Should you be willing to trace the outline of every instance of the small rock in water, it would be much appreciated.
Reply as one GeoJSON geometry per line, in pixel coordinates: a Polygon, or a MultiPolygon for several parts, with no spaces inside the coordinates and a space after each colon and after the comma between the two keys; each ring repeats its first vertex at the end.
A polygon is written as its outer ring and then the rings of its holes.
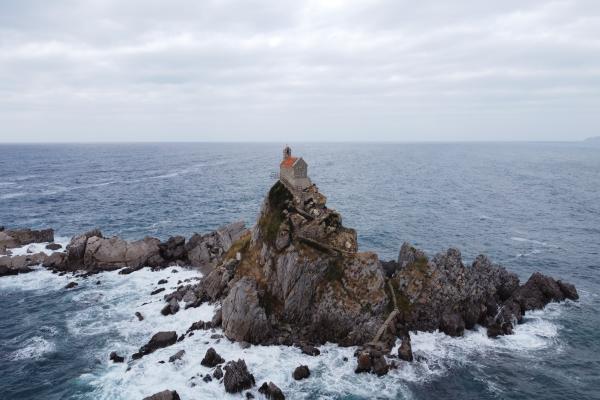
{"type": "Polygon", "coordinates": [[[159,285],[168,283],[167,279],[162,279],[158,281],[157,284],[159,285]]]}
{"type": "Polygon", "coordinates": [[[180,350],[169,358],[169,362],[173,362],[177,360],[181,360],[181,359],[184,355],[185,354],[185,350],[180,350]]]}
{"type": "Polygon", "coordinates": [[[213,377],[216,379],[221,379],[223,376],[223,372],[220,365],[218,365],[215,369],[213,373],[213,377]]]}
{"type": "Polygon", "coordinates": [[[255,398],[253,394],[250,392],[246,392],[245,396],[247,400],[248,399],[253,399],[255,398]]]}
{"type": "Polygon", "coordinates": [[[320,350],[315,347],[311,345],[302,345],[301,348],[302,353],[308,355],[312,356],[316,356],[320,355],[320,350]]]}
{"type": "Polygon", "coordinates": [[[207,383],[212,381],[212,377],[208,374],[207,374],[203,377],[203,381],[206,382],[207,382],[207,383]]]}
{"type": "Polygon", "coordinates": [[[222,339],[224,336],[220,334],[214,334],[209,337],[212,339],[222,339]]]}
{"type": "Polygon", "coordinates": [[[210,347],[207,351],[204,357],[201,362],[201,365],[208,367],[214,367],[226,361],[216,352],[214,348],[210,347]]]}
{"type": "Polygon", "coordinates": [[[109,359],[115,363],[120,363],[124,362],[124,357],[120,356],[115,352],[114,351],[110,353],[109,358],[109,359]]]}
{"type": "Polygon", "coordinates": [[[140,321],[144,320],[144,319],[143,315],[139,312],[135,312],[135,315],[138,319],[140,321]]]}
{"type": "Polygon", "coordinates": [[[100,285],[101,283],[101,281],[96,281],[96,285],[100,285]]]}
{"type": "Polygon", "coordinates": [[[65,287],[65,289],[70,289],[75,287],[79,285],[78,284],[77,282],[69,282],[65,287]]]}
{"type": "Polygon", "coordinates": [[[250,388],[255,385],[255,380],[253,375],[249,373],[245,361],[241,359],[237,361],[229,361],[225,367],[224,384],[226,392],[231,393],[237,393],[250,388]]]}
{"type": "Polygon", "coordinates": [[[301,380],[309,377],[310,376],[310,372],[308,366],[304,365],[301,365],[294,370],[293,374],[293,378],[296,380],[301,380]]]}
{"type": "Polygon", "coordinates": [[[274,400],[285,400],[285,397],[280,388],[276,386],[273,382],[269,382],[267,385],[267,382],[264,382],[259,389],[258,388],[259,393],[263,394],[267,399],[274,400]]]}
{"type": "Polygon", "coordinates": [[[177,392],[173,391],[166,390],[155,394],[151,396],[146,397],[142,400],[180,400],[180,398],[177,392]]]}
{"type": "Polygon", "coordinates": [[[165,288],[163,287],[159,288],[158,288],[152,291],[150,294],[153,295],[157,294],[165,290],[165,288]]]}
{"type": "Polygon", "coordinates": [[[413,361],[413,357],[411,345],[411,340],[409,334],[406,335],[406,336],[402,338],[402,343],[398,350],[398,356],[401,360],[408,361],[413,361]]]}
{"type": "Polygon", "coordinates": [[[173,269],[172,268],[171,273],[177,273],[180,272],[176,269],[173,269]]]}
{"type": "Polygon", "coordinates": [[[49,250],[58,250],[62,248],[62,245],[55,243],[51,243],[45,246],[45,248],[49,250]]]}
{"type": "Polygon", "coordinates": [[[132,359],[138,359],[145,355],[149,354],[160,348],[167,347],[175,343],[177,339],[177,335],[175,331],[168,331],[164,332],[159,332],[152,336],[152,337],[148,343],[140,348],[139,352],[132,355],[132,359]]]}

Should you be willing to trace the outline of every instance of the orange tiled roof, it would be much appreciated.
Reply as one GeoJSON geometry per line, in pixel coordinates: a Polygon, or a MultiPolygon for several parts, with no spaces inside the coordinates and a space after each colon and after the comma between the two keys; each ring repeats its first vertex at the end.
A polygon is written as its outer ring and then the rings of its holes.
{"type": "Polygon", "coordinates": [[[296,161],[297,161],[297,157],[288,157],[288,158],[282,161],[280,165],[282,167],[287,168],[291,168],[296,161]]]}

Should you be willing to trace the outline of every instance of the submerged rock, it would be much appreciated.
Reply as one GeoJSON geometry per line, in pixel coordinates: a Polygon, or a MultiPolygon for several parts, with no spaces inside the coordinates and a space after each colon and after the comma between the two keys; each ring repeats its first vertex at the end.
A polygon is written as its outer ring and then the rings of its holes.
{"type": "Polygon", "coordinates": [[[114,351],[110,353],[109,358],[109,359],[115,363],[123,363],[125,359],[123,358],[125,357],[120,356],[115,352],[114,351]]]}
{"type": "Polygon", "coordinates": [[[401,345],[398,349],[398,356],[401,360],[408,361],[413,361],[413,357],[411,343],[410,335],[407,333],[403,338],[402,336],[402,341],[401,345]]]}
{"type": "Polygon", "coordinates": [[[169,362],[174,362],[182,359],[182,358],[185,354],[185,350],[179,350],[178,352],[171,356],[170,355],[169,362]]]}

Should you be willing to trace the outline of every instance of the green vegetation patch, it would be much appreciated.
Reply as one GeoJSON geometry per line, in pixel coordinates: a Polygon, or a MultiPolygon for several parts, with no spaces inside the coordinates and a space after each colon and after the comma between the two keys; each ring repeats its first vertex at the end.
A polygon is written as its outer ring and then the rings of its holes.
{"type": "Polygon", "coordinates": [[[280,226],[285,219],[283,212],[287,206],[287,202],[292,200],[293,196],[285,186],[281,182],[277,182],[269,191],[268,200],[268,208],[264,214],[261,217],[258,223],[264,238],[268,243],[272,244],[276,241],[280,226]]]}

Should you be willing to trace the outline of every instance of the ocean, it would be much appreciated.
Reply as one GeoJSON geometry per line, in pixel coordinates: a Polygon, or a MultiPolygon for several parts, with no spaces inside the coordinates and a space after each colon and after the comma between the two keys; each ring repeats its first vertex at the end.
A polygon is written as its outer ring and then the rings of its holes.
{"type": "MultiPolygon", "coordinates": [[[[549,305],[545,310],[529,313],[511,336],[488,340],[483,329],[467,332],[464,338],[451,338],[437,332],[412,332],[413,351],[423,360],[402,366],[383,377],[354,373],[353,349],[326,344],[320,357],[303,356],[297,348],[253,346],[245,350],[228,341],[211,339],[212,331],[202,331],[180,343],[147,356],[130,366],[108,362],[111,350],[129,356],[159,330],[184,331],[193,321],[211,319],[213,306],[207,305],[165,317],[158,313],[163,304],[157,296],[149,296],[160,278],[169,278],[169,287],[176,287],[177,281],[200,276],[198,271],[179,268],[154,272],[144,269],[125,276],[110,271],[86,279],[78,278],[79,286],[69,292],[62,288],[75,278],[55,275],[42,269],[28,274],[0,278],[0,397],[8,399],[139,399],[164,389],[176,389],[183,399],[242,398],[226,395],[218,381],[206,383],[200,378],[209,371],[198,363],[210,345],[226,359],[244,358],[258,383],[274,381],[290,399],[600,399],[600,146],[583,143],[418,143],[396,144],[306,143],[290,144],[295,154],[303,156],[309,166],[309,175],[328,199],[328,206],[342,213],[344,225],[357,229],[360,251],[376,251],[383,260],[395,259],[403,241],[408,241],[432,254],[452,246],[460,249],[466,264],[481,252],[518,274],[523,283],[535,270],[576,284],[581,300],[549,305]],[[294,381],[290,375],[298,364],[308,364],[312,374],[308,380],[294,381]],[[159,364],[181,348],[187,352],[180,362],[159,364]],[[146,316],[143,322],[136,321],[135,310],[146,316]]],[[[175,143],[167,144],[96,144],[0,145],[0,224],[8,227],[54,228],[59,241],[67,244],[71,236],[98,226],[106,234],[132,239],[207,232],[238,219],[253,225],[266,192],[275,181],[283,144],[234,143],[230,144],[175,143]]]]}

